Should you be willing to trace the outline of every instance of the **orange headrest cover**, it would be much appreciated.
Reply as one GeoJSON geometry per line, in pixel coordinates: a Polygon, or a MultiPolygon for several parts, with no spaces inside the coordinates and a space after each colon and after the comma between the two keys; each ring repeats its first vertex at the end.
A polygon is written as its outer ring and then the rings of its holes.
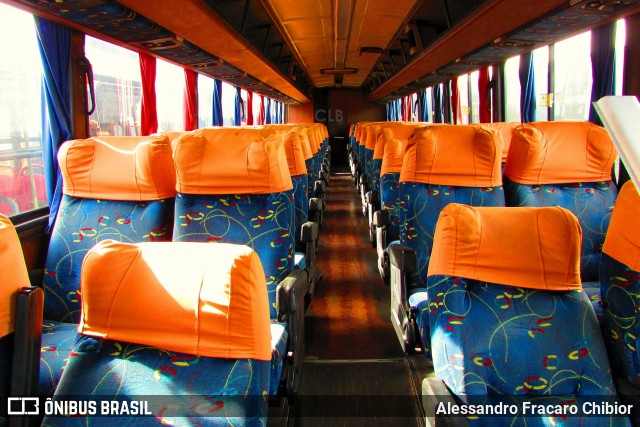
{"type": "Polygon", "coordinates": [[[627,266],[635,271],[640,271],[640,227],[640,196],[632,181],[628,181],[621,189],[615,204],[603,248],[603,252],[627,266]]]}
{"type": "Polygon", "coordinates": [[[262,137],[263,129],[234,127],[235,128],[209,128],[196,130],[180,138],[174,146],[174,158],[177,174],[177,190],[182,193],[193,194],[265,194],[286,191],[293,188],[284,145],[284,134],[280,132],[272,134],[266,138],[262,137]]]}
{"type": "Polygon", "coordinates": [[[381,177],[389,173],[401,173],[404,150],[408,143],[409,139],[415,130],[415,126],[402,126],[400,127],[388,127],[383,130],[380,136],[379,141],[376,147],[376,153],[380,147],[383,151],[383,156],[380,174],[381,177]]]}
{"type": "Polygon", "coordinates": [[[611,180],[611,168],[618,155],[609,136],[604,128],[588,122],[538,122],[518,126],[514,131],[504,172],[506,176],[517,183],[534,185],[545,184],[555,184],[579,182],[595,182],[611,180]]]}
{"type": "Polygon", "coordinates": [[[63,192],[70,196],[86,198],[129,201],[158,200],[175,196],[175,171],[171,155],[171,147],[168,137],[163,135],[143,137],[131,137],[103,136],[80,140],[67,141],[61,147],[58,153],[58,159],[64,183],[63,192]]]}
{"type": "Polygon", "coordinates": [[[376,133],[376,138],[373,159],[384,159],[385,145],[387,141],[385,137],[384,129],[390,129],[393,131],[391,135],[402,140],[407,140],[420,125],[415,122],[411,123],[397,122],[389,122],[388,124],[378,125],[379,129],[376,133]]]}
{"type": "Polygon", "coordinates": [[[492,123],[484,123],[480,124],[481,126],[498,131],[501,134],[503,142],[502,159],[502,163],[506,162],[513,134],[513,130],[521,124],[517,122],[494,122],[492,123]]]}
{"type": "Polygon", "coordinates": [[[432,256],[429,263],[428,276],[447,275],[518,287],[561,291],[582,289],[580,274],[580,256],[582,232],[577,219],[570,211],[559,207],[531,208],[475,207],[453,203],[442,209],[436,226],[432,256]]]}
{"type": "Polygon", "coordinates": [[[227,358],[249,358],[263,360],[271,360],[269,305],[263,268],[257,254],[245,245],[172,242],[130,244],[106,240],[97,244],[85,257],[81,274],[82,314],[79,332],[90,336],[153,346],[167,350],[208,357],[227,358]]]}
{"type": "Polygon", "coordinates": [[[4,337],[14,331],[16,293],[23,287],[31,286],[28,276],[21,245],[14,226],[8,218],[0,213],[0,270],[2,273],[2,283],[0,283],[0,337],[4,337]]]}
{"type": "Polygon", "coordinates": [[[432,126],[422,129],[416,130],[410,139],[404,153],[400,182],[417,182],[431,184],[474,187],[488,187],[502,185],[501,164],[502,140],[498,132],[475,125],[458,125],[454,126],[432,126]]]}

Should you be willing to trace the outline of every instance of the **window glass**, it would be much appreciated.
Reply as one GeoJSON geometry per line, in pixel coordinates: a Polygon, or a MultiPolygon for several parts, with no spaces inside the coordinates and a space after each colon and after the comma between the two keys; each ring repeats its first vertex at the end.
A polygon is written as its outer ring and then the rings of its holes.
{"type": "Polygon", "coordinates": [[[588,120],[591,92],[592,76],[590,54],[590,48],[591,32],[586,32],[554,44],[554,82],[555,86],[554,103],[554,120],[588,120]]]}
{"type": "Polygon", "coordinates": [[[158,121],[158,132],[169,131],[184,131],[184,96],[185,80],[183,68],[165,61],[157,59],[156,72],[156,101],[158,121]]]}
{"type": "Polygon", "coordinates": [[[223,122],[223,126],[234,126],[235,102],[236,88],[233,86],[223,81],[222,82],[222,106],[223,122]]]}
{"type": "Polygon", "coordinates": [[[42,68],[32,15],[0,3],[0,91],[0,214],[13,215],[48,205],[45,190],[41,143],[41,84],[42,68]]]}
{"type": "Polygon", "coordinates": [[[536,107],[536,116],[535,121],[548,121],[549,115],[549,104],[550,100],[548,95],[549,91],[548,79],[549,73],[549,46],[544,46],[533,51],[533,62],[535,81],[536,107]]]}
{"type": "Polygon", "coordinates": [[[214,81],[212,78],[199,74],[198,77],[198,122],[199,128],[208,127],[212,125],[213,91],[214,81]]]}
{"type": "Polygon", "coordinates": [[[520,100],[521,96],[520,92],[519,67],[520,57],[516,56],[507,60],[504,65],[505,91],[506,106],[505,117],[505,121],[519,122],[521,121],[520,100]]]}
{"type": "Polygon", "coordinates": [[[469,74],[470,100],[471,100],[470,117],[470,123],[479,123],[479,86],[478,88],[479,80],[479,71],[475,71],[469,74]]]}
{"type": "Polygon", "coordinates": [[[122,47],[87,36],[85,40],[85,53],[92,65],[94,76],[94,83],[96,102],[96,107],[94,112],[89,118],[90,125],[89,132],[91,136],[110,135],[114,136],[131,135],[140,135],[141,99],[142,95],[140,70],[138,54],[122,47]]]}
{"type": "Polygon", "coordinates": [[[468,86],[469,82],[469,76],[466,74],[458,77],[457,83],[460,96],[460,106],[462,113],[462,124],[469,124],[470,109],[469,102],[469,90],[468,86]]]}

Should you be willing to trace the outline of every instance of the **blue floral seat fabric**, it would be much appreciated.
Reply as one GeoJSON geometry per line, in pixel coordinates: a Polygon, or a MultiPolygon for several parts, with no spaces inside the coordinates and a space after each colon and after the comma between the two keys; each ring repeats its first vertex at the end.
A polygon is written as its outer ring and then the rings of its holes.
{"type": "Polygon", "coordinates": [[[88,250],[101,240],[112,239],[132,243],[147,241],[169,241],[172,235],[174,204],[174,197],[159,200],[141,201],[127,201],[81,198],[64,195],[52,233],[45,265],[44,285],[45,289],[45,318],[62,322],[78,323],[80,317],[79,286],[82,261],[88,250]]]}
{"type": "Polygon", "coordinates": [[[48,320],[44,320],[42,327],[42,335],[40,359],[40,367],[38,387],[38,395],[43,396],[52,396],[59,381],[59,380],[79,337],[77,331],[78,325],[74,323],[64,323],[48,320]]]}
{"type": "MultiPolygon", "coordinates": [[[[230,243],[246,245],[254,250],[259,255],[265,274],[271,320],[278,320],[276,289],[291,273],[294,267],[295,234],[295,214],[293,186],[287,163],[282,133],[274,134],[261,140],[259,130],[245,129],[203,129],[183,138],[174,148],[178,178],[178,189],[173,240],[177,242],[195,242],[230,243]],[[199,170],[202,161],[202,172],[199,177],[193,174],[193,170],[199,170]],[[192,151],[201,152],[195,159],[192,151]]],[[[281,357],[273,363],[280,371],[286,352],[273,350],[273,354],[281,357]]],[[[270,385],[270,393],[275,396],[279,382],[270,385]]],[[[284,336],[291,336],[293,331],[287,330],[284,336]]]]}
{"type": "Polygon", "coordinates": [[[601,288],[604,311],[603,333],[609,350],[615,375],[637,386],[640,382],[640,358],[638,354],[638,338],[640,334],[640,319],[637,302],[640,295],[640,236],[638,225],[640,218],[640,197],[633,183],[629,181],[622,187],[613,212],[607,237],[604,244],[600,270],[601,288]]]}
{"type": "Polygon", "coordinates": [[[582,281],[587,282],[599,281],[600,258],[612,211],[617,195],[617,190],[611,179],[611,170],[617,155],[611,139],[603,128],[588,122],[541,122],[522,125],[515,128],[504,172],[504,183],[507,206],[560,206],[568,209],[576,215],[583,230],[581,261],[582,281]]]}
{"type": "MultiPolygon", "coordinates": [[[[228,425],[259,426],[266,424],[271,352],[270,327],[264,272],[257,254],[244,245],[187,243],[145,243],[133,245],[114,241],[102,241],[86,255],[82,276],[83,314],[79,329],[82,336],[70,357],[54,397],[85,398],[126,401],[145,400],[150,415],[142,418],[123,418],[119,420],[128,425],[141,423],[151,425],[181,424],[188,422],[216,426],[228,425]],[[149,294],[154,295],[154,303],[141,307],[137,301],[149,294]]],[[[91,418],[91,424],[113,425],[114,418],[89,417],[46,417],[43,425],[86,425],[91,418]]]]}
{"type": "Polygon", "coordinates": [[[108,238],[126,242],[169,241],[172,234],[175,188],[175,171],[172,164],[170,143],[166,136],[146,137],[103,137],[69,141],[61,147],[58,157],[63,179],[63,196],[52,232],[46,259],[43,284],[45,292],[43,346],[39,391],[49,394],[53,391],[75,341],[72,336],[80,318],[80,274],[84,256],[97,243],[108,238]]]}
{"type": "MultiPolygon", "coordinates": [[[[582,403],[591,399],[597,403],[616,401],[616,390],[612,380],[607,354],[597,321],[586,294],[582,291],[579,272],[580,227],[576,218],[567,210],[560,208],[530,208],[517,210],[473,207],[453,204],[443,210],[437,227],[432,262],[429,268],[428,287],[431,300],[429,309],[433,361],[436,378],[444,382],[452,393],[472,403],[504,397],[508,404],[511,400],[521,408],[524,400],[538,404],[576,404],[581,408],[582,403]]],[[[512,417],[474,417],[466,419],[470,425],[522,426],[541,425],[629,425],[628,418],[613,416],[592,417],[580,413],[574,416],[523,416],[522,412],[512,417]]]]}

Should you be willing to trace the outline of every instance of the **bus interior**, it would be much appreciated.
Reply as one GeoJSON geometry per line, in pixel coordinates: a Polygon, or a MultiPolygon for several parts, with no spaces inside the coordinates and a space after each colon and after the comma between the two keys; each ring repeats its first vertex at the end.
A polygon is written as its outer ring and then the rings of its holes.
{"type": "Polygon", "coordinates": [[[640,309],[640,138],[640,1],[634,0],[187,0],[0,0],[0,422],[0,426],[190,425],[215,426],[640,426],[640,309]]]}

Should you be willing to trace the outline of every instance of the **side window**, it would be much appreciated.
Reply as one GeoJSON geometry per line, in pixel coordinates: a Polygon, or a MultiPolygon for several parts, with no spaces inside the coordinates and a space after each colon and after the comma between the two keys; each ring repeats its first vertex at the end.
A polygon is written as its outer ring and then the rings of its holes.
{"type": "Polygon", "coordinates": [[[549,83],[548,79],[549,71],[549,46],[544,46],[533,51],[533,62],[535,78],[536,112],[536,121],[549,121],[549,106],[551,101],[548,96],[549,90],[549,83]]]}
{"type": "Polygon", "coordinates": [[[94,112],[89,118],[90,127],[89,131],[91,136],[131,136],[140,135],[141,99],[142,95],[139,57],[137,53],[110,43],[86,36],[85,41],[85,55],[92,64],[96,99],[96,108],[94,112]]]}
{"type": "Polygon", "coordinates": [[[157,59],[156,90],[156,100],[158,120],[158,132],[169,131],[184,131],[184,96],[185,80],[183,68],[163,60],[157,59]]]}
{"type": "Polygon", "coordinates": [[[207,127],[212,125],[213,91],[214,81],[212,78],[199,74],[198,77],[198,126],[201,128],[207,127]]]}
{"type": "Polygon", "coordinates": [[[32,15],[0,3],[0,82],[0,212],[9,216],[47,206],[41,143],[41,85],[42,67],[32,15]]]}
{"type": "Polygon", "coordinates": [[[520,99],[520,90],[519,71],[520,57],[516,56],[507,60],[504,65],[505,83],[505,95],[506,103],[505,120],[508,122],[521,122],[520,99]]]}
{"type": "Polygon", "coordinates": [[[592,81],[592,77],[590,53],[591,32],[589,31],[554,44],[554,73],[555,91],[554,120],[588,120],[592,81]]]}

